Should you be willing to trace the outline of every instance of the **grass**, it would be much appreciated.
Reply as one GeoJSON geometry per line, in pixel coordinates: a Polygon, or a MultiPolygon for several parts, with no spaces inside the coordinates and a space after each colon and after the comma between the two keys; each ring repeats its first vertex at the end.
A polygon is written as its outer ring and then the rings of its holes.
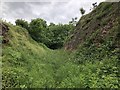
{"type": "Polygon", "coordinates": [[[3,54],[2,58],[3,68],[3,87],[46,87],[54,87],[55,85],[54,74],[57,69],[62,65],[64,65],[64,64],[68,58],[68,54],[63,50],[56,50],[58,51],[49,50],[48,48],[41,44],[39,44],[33,40],[31,38],[26,30],[20,27],[12,26],[14,25],[9,25],[10,30],[9,31],[8,35],[10,40],[8,44],[4,44],[3,47],[3,54]]]}
{"type": "Polygon", "coordinates": [[[83,48],[78,49],[78,50],[73,53],[59,49],[61,50],[51,50],[46,47],[43,45],[39,44],[31,39],[29,35],[25,29],[18,27],[16,27],[11,25],[9,26],[10,30],[8,34],[10,41],[7,45],[3,45],[2,67],[3,75],[2,85],[4,88],[9,87],[14,88],[12,87],[23,88],[73,88],[77,88],[81,87],[85,88],[86,87],[95,88],[99,87],[108,88],[118,88],[120,85],[119,85],[117,76],[118,70],[117,62],[116,61],[118,60],[117,57],[113,56],[109,58],[109,56],[103,57],[101,61],[100,59],[102,58],[98,56],[101,55],[106,54],[103,51],[100,55],[98,51],[94,52],[97,54],[87,54],[89,53],[91,49],[83,48]],[[81,61],[83,62],[78,62],[81,61]]]}
{"type": "MultiPolygon", "coordinates": [[[[104,43],[103,43],[98,47],[95,46],[92,42],[94,38],[98,38],[99,33],[100,35],[99,29],[95,28],[95,32],[91,33],[89,39],[86,38],[86,45],[82,44],[79,47],[76,51],[72,52],[66,51],[62,49],[56,50],[52,50],[48,49],[44,44],[38,43],[31,38],[26,29],[6,23],[9,27],[10,31],[9,29],[8,35],[9,43],[5,44],[3,44],[2,51],[2,57],[0,57],[2,60],[2,84],[3,88],[120,88],[119,78],[120,74],[119,70],[120,66],[119,61],[119,56],[120,50],[119,48],[113,49],[111,51],[111,42],[114,43],[115,40],[117,44],[119,47],[119,30],[116,29],[118,25],[116,21],[114,28],[112,28],[110,34],[106,38],[104,43]],[[116,36],[111,40],[110,37],[112,36],[116,36]]],[[[83,28],[87,26],[88,28],[93,13],[91,13],[87,15],[82,17],[81,21],[80,21],[83,26],[83,28]],[[85,24],[88,23],[88,25],[85,24]]],[[[102,11],[97,15],[102,20],[101,24],[102,23],[106,25],[106,21],[109,21],[109,19],[102,19],[105,13],[101,13],[102,11]]],[[[108,4],[108,6],[104,6],[102,9],[106,11],[109,6],[108,4]]],[[[84,34],[84,30],[80,32],[84,34]]],[[[95,11],[93,12],[99,12],[97,11],[93,10],[95,11]]],[[[102,4],[101,7],[103,6],[102,4]]]]}

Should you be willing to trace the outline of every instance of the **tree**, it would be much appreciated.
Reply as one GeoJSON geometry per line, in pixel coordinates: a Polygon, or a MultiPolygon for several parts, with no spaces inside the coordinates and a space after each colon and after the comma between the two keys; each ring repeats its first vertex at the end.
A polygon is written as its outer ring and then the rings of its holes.
{"type": "Polygon", "coordinates": [[[53,23],[50,23],[49,27],[48,25],[47,25],[45,20],[39,18],[37,19],[33,19],[30,23],[30,27],[29,32],[33,39],[37,41],[38,42],[40,42],[44,44],[48,47],[52,49],[57,49],[62,47],[63,46],[66,39],[67,38],[70,31],[73,30],[73,25],[71,24],[66,24],[62,25],[64,24],[59,24],[57,25],[53,23]]]}
{"type": "Polygon", "coordinates": [[[69,23],[69,24],[73,24],[71,25],[76,26],[77,21],[77,17],[73,18],[72,19],[69,23]]]}
{"type": "Polygon", "coordinates": [[[46,21],[42,19],[38,18],[37,19],[33,19],[30,23],[30,28],[29,32],[33,39],[39,42],[43,42],[44,40],[45,35],[44,34],[46,30],[47,26],[46,21]]]}
{"type": "Polygon", "coordinates": [[[75,17],[75,21],[76,20],[79,18],[75,17]]]}
{"type": "Polygon", "coordinates": [[[49,27],[50,26],[55,26],[55,24],[54,23],[50,23],[49,27]]]}
{"type": "Polygon", "coordinates": [[[80,11],[83,16],[85,12],[86,11],[82,8],[80,8],[80,11]]]}
{"type": "Polygon", "coordinates": [[[96,2],[92,4],[93,6],[93,8],[94,10],[97,6],[97,2],[96,2]]]}
{"type": "Polygon", "coordinates": [[[63,24],[65,25],[61,24],[56,25],[52,24],[53,25],[49,25],[48,30],[49,32],[47,36],[49,41],[47,42],[49,43],[46,43],[47,46],[52,49],[57,49],[63,47],[64,44],[66,39],[67,39],[68,36],[70,31],[73,30],[73,25],[69,24],[63,24]]]}
{"type": "Polygon", "coordinates": [[[17,19],[15,22],[17,26],[20,26],[28,30],[29,29],[29,25],[27,21],[21,19],[17,19]]]}

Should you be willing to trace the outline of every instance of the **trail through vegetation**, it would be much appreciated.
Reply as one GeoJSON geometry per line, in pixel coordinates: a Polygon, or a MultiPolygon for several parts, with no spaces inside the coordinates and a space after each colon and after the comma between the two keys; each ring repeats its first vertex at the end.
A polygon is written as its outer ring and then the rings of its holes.
{"type": "Polygon", "coordinates": [[[95,48],[87,48],[83,47],[81,48],[77,51],[70,53],[72,52],[61,50],[63,49],[57,50],[51,50],[42,44],[39,44],[33,40],[31,38],[28,34],[23,28],[10,25],[9,26],[10,30],[8,34],[10,39],[9,44],[4,45],[3,48],[3,54],[2,58],[3,66],[2,71],[3,69],[3,84],[2,82],[3,87],[7,87],[34,88],[38,88],[42,87],[51,88],[49,87],[56,88],[63,88],[84,87],[82,88],[87,87],[94,88],[98,87],[109,88],[118,88],[119,86],[119,82],[118,74],[119,76],[118,67],[119,69],[118,63],[118,59],[117,55],[113,55],[111,57],[111,54],[116,53],[117,54],[117,50],[112,53],[104,49],[108,47],[100,48],[98,48],[98,50],[95,48]],[[93,52],[90,56],[89,52],[90,53],[93,52]],[[100,51],[103,50],[105,51],[100,51]]]}
{"type": "Polygon", "coordinates": [[[0,38],[2,45],[2,56],[0,56],[2,60],[2,84],[3,88],[120,88],[120,49],[120,18],[117,16],[120,9],[115,5],[120,5],[117,3],[102,3],[95,9],[89,14],[83,15],[79,22],[78,22],[76,28],[72,24],[66,25],[58,24],[60,25],[54,25],[52,22],[48,27],[44,20],[40,19],[34,19],[29,25],[25,20],[20,20],[16,21],[16,26],[9,23],[4,22],[0,26],[4,26],[2,30],[4,30],[3,34],[0,38]],[[98,23],[99,20],[103,21],[98,23]],[[111,17],[115,19],[111,20],[111,17]],[[71,29],[75,28],[75,31],[71,29]]]}

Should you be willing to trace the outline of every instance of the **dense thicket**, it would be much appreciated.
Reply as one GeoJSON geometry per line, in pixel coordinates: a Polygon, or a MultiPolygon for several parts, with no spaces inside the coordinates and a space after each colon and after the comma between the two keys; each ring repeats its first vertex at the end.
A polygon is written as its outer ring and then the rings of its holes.
{"type": "Polygon", "coordinates": [[[61,24],[55,25],[54,23],[50,23],[50,25],[47,25],[47,22],[45,20],[38,18],[37,19],[33,19],[30,23],[29,25],[28,22],[24,20],[20,19],[17,19],[15,23],[16,23],[16,25],[20,26],[27,29],[29,32],[31,36],[34,40],[38,42],[43,43],[48,47],[52,49],[57,49],[63,47],[64,44],[66,39],[67,39],[68,36],[71,30],[73,30],[74,27],[73,24],[61,24]]]}
{"type": "Polygon", "coordinates": [[[28,22],[22,19],[17,19],[15,22],[17,26],[20,26],[28,30],[29,29],[29,25],[28,22]]]}
{"type": "Polygon", "coordinates": [[[9,37],[10,41],[7,45],[3,45],[2,68],[2,84],[3,88],[118,88],[120,87],[119,78],[119,57],[119,49],[116,49],[112,51],[109,50],[108,46],[111,43],[107,42],[105,46],[105,44],[101,45],[102,46],[97,48],[94,44],[89,47],[89,46],[85,44],[83,46],[79,47],[77,51],[73,53],[70,53],[61,49],[62,50],[50,50],[48,49],[44,46],[43,45],[36,42],[30,37],[25,29],[20,27],[15,27],[11,25],[10,24],[9,29],[10,29],[8,34],[10,38],[9,37]]]}

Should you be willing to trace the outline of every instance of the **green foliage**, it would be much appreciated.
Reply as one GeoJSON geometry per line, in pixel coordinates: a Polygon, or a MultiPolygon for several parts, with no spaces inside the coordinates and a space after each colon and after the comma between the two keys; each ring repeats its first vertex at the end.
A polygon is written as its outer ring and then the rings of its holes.
{"type": "Polygon", "coordinates": [[[24,70],[20,68],[9,68],[11,67],[3,69],[4,72],[2,74],[2,80],[3,78],[2,83],[3,88],[9,87],[10,88],[14,88],[12,87],[17,88],[19,87],[20,88],[24,88],[29,87],[30,83],[31,83],[30,78],[28,75],[28,73],[24,70]]]}
{"type": "Polygon", "coordinates": [[[47,36],[49,41],[47,42],[49,43],[46,43],[47,46],[52,49],[55,49],[63,47],[64,43],[68,36],[70,31],[74,28],[72,27],[74,26],[70,25],[65,24],[65,25],[60,24],[58,25],[51,25],[48,27],[48,31],[50,31],[46,34],[49,34],[47,36]]]}
{"type": "Polygon", "coordinates": [[[47,26],[46,21],[45,21],[42,19],[37,18],[39,19],[33,19],[30,24],[30,28],[29,32],[33,39],[37,41],[38,42],[44,43],[46,46],[52,49],[57,49],[62,47],[66,39],[67,38],[70,31],[73,30],[73,25],[69,24],[71,25],[64,24],[63,26],[63,24],[55,25],[54,23],[50,23],[50,24],[51,25],[47,26]]]}
{"type": "MultiPolygon", "coordinates": [[[[112,3],[105,2],[107,3],[102,3],[101,5],[102,7],[100,12],[98,12],[100,13],[96,15],[96,18],[100,20],[107,15],[108,15],[109,11],[110,13],[112,9],[112,5],[111,7],[112,3]]],[[[106,17],[106,19],[107,19],[107,18],[106,17]]]]}
{"type": "MultiPolygon", "coordinates": [[[[30,26],[29,32],[28,34],[27,30],[21,27],[15,26],[8,24],[10,31],[9,29],[8,35],[9,41],[7,44],[3,44],[2,51],[2,56],[0,57],[2,60],[2,84],[3,88],[120,88],[120,82],[119,84],[120,78],[120,49],[119,45],[120,31],[119,22],[112,28],[110,34],[105,38],[103,43],[98,46],[97,46],[93,43],[93,38],[98,36],[100,30],[98,28],[95,33],[91,34],[91,37],[87,39],[84,43],[80,45],[78,49],[72,53],[68,51],[65,51],[61,49],[56,50],[52,50],[48,49],[45,45],[41,44],[43,43],[47,45],[49,47],[54,49],[59,47],[60,48],[68,38],[69,31],[71,31],[74,26],[70,24],[68,25],[61,25],[63,24],[56,25],[52,23],[48,26],[47,27],[46,21],[45,21],[41,19],[35,19],[31,21],[30,26]],[[114,44],[115,45],[117,46],[113,48],[114,44]],[[38,42],[42,42],[42,43],[38,43],[38,42]],[[35,39],[36,41],[32,40],[35,39]],[[30,36],[31,34],[32,38],[30,36]]],[[[88,24],[91,20],[91,18],[86,18],[88,24]]],[[[100,18],[102,16],[103,18],[102,14],[100,14],[100,18]]],[[[109,6],[105,6],[104,9],[106,10],[105,8],[109,6]]]]}
{"type": "Polygon", "coordinates": [[[93,6],[93,8],[94,10],[97,6],[97,2],[96,2],[92,4],[93,6]]]}
{"type": "Polygon", "coordinates": [[[80,72],[83,76],[83,78],[81,78],[85,80],[79,80],[79,81],[83,81],[82,83],[83,85],[81,86],[85,87],[96,88],[102,88],[100,87],[107,88],[118,88],[120,85],[118,82],[119,80],[119,71],[118,60],[119,62],[118,56],[114,56],[110,53],[111,52],[107,50],[107,47],[96,48],[94,47],[86,48],[82,46],[79,50],[80,51],[77,51],[75,56],[74,58],[74,62],[79,65],[83,65],[79,67],[83,67],[80,72]]]}
{"type": "Polygon", "coordinates": [[[0,44],[2,44],[3,36],[0,36],[0,44]]]}
{"type": "Polygon", "coordinates": [[[46,31],[46,27],[47,27],[46,21],[42,20],[44,19],[36,18],[38,19],[33,19],[30,23],[30,28],[29,32],[33,39],[39,42],[43,42],[44,40],[44,32],[46,31]]]}
{"type": "Polygon", "coordinates": [[[77,17],[73,18],[72,19],[69,23],[71,25],[76,26],[77,22],[77,17]]]}
{"type": "MultiPolygon", "coordinates": [[[[120,87],[119,80],[119,68],[118,61],[119,61],[118,57],[115,53],[116,51],[113,52],[109,51],[107,44],[103,45],[99,48],[95,47],[94,45],[90,47],[82,46],[76,51],[73,53],[61,50],[50,50],[45,47],[45,45],[43,48],[43,45],[39,44],[30,38],[27,32],[23,29],[19,27],[16,27],[10,26],[9,36],[11,41],[9,42],[10,46],[5,46],[3,47],[2,66],[2,71],[3,71],[2,75],[3,81],[2,79],[2,84],[3,88],[14,88],[12,87],[21,88],[118,88],[120,87]]],[[[106,43],[110,44],[109,42],[106,43]]]]}
{"type": "Polygon", "coordinates": [[[29,25],[27,21],[21,19],[17,19],[15,22],[17,26],[20,26],[28,30],[29,29],[29,25]]]}
{"type": "Polygon", "coordinates": [[[83,15],[85,12],[86,11],[82,8],[80,8],[80,13],[83,15]]]}
{"type": "Polygon", "coordinates": [[[117,33],[117,37],[119,40],[120,36],[120,18],[118,18],[118,22],[117,33]]]}

